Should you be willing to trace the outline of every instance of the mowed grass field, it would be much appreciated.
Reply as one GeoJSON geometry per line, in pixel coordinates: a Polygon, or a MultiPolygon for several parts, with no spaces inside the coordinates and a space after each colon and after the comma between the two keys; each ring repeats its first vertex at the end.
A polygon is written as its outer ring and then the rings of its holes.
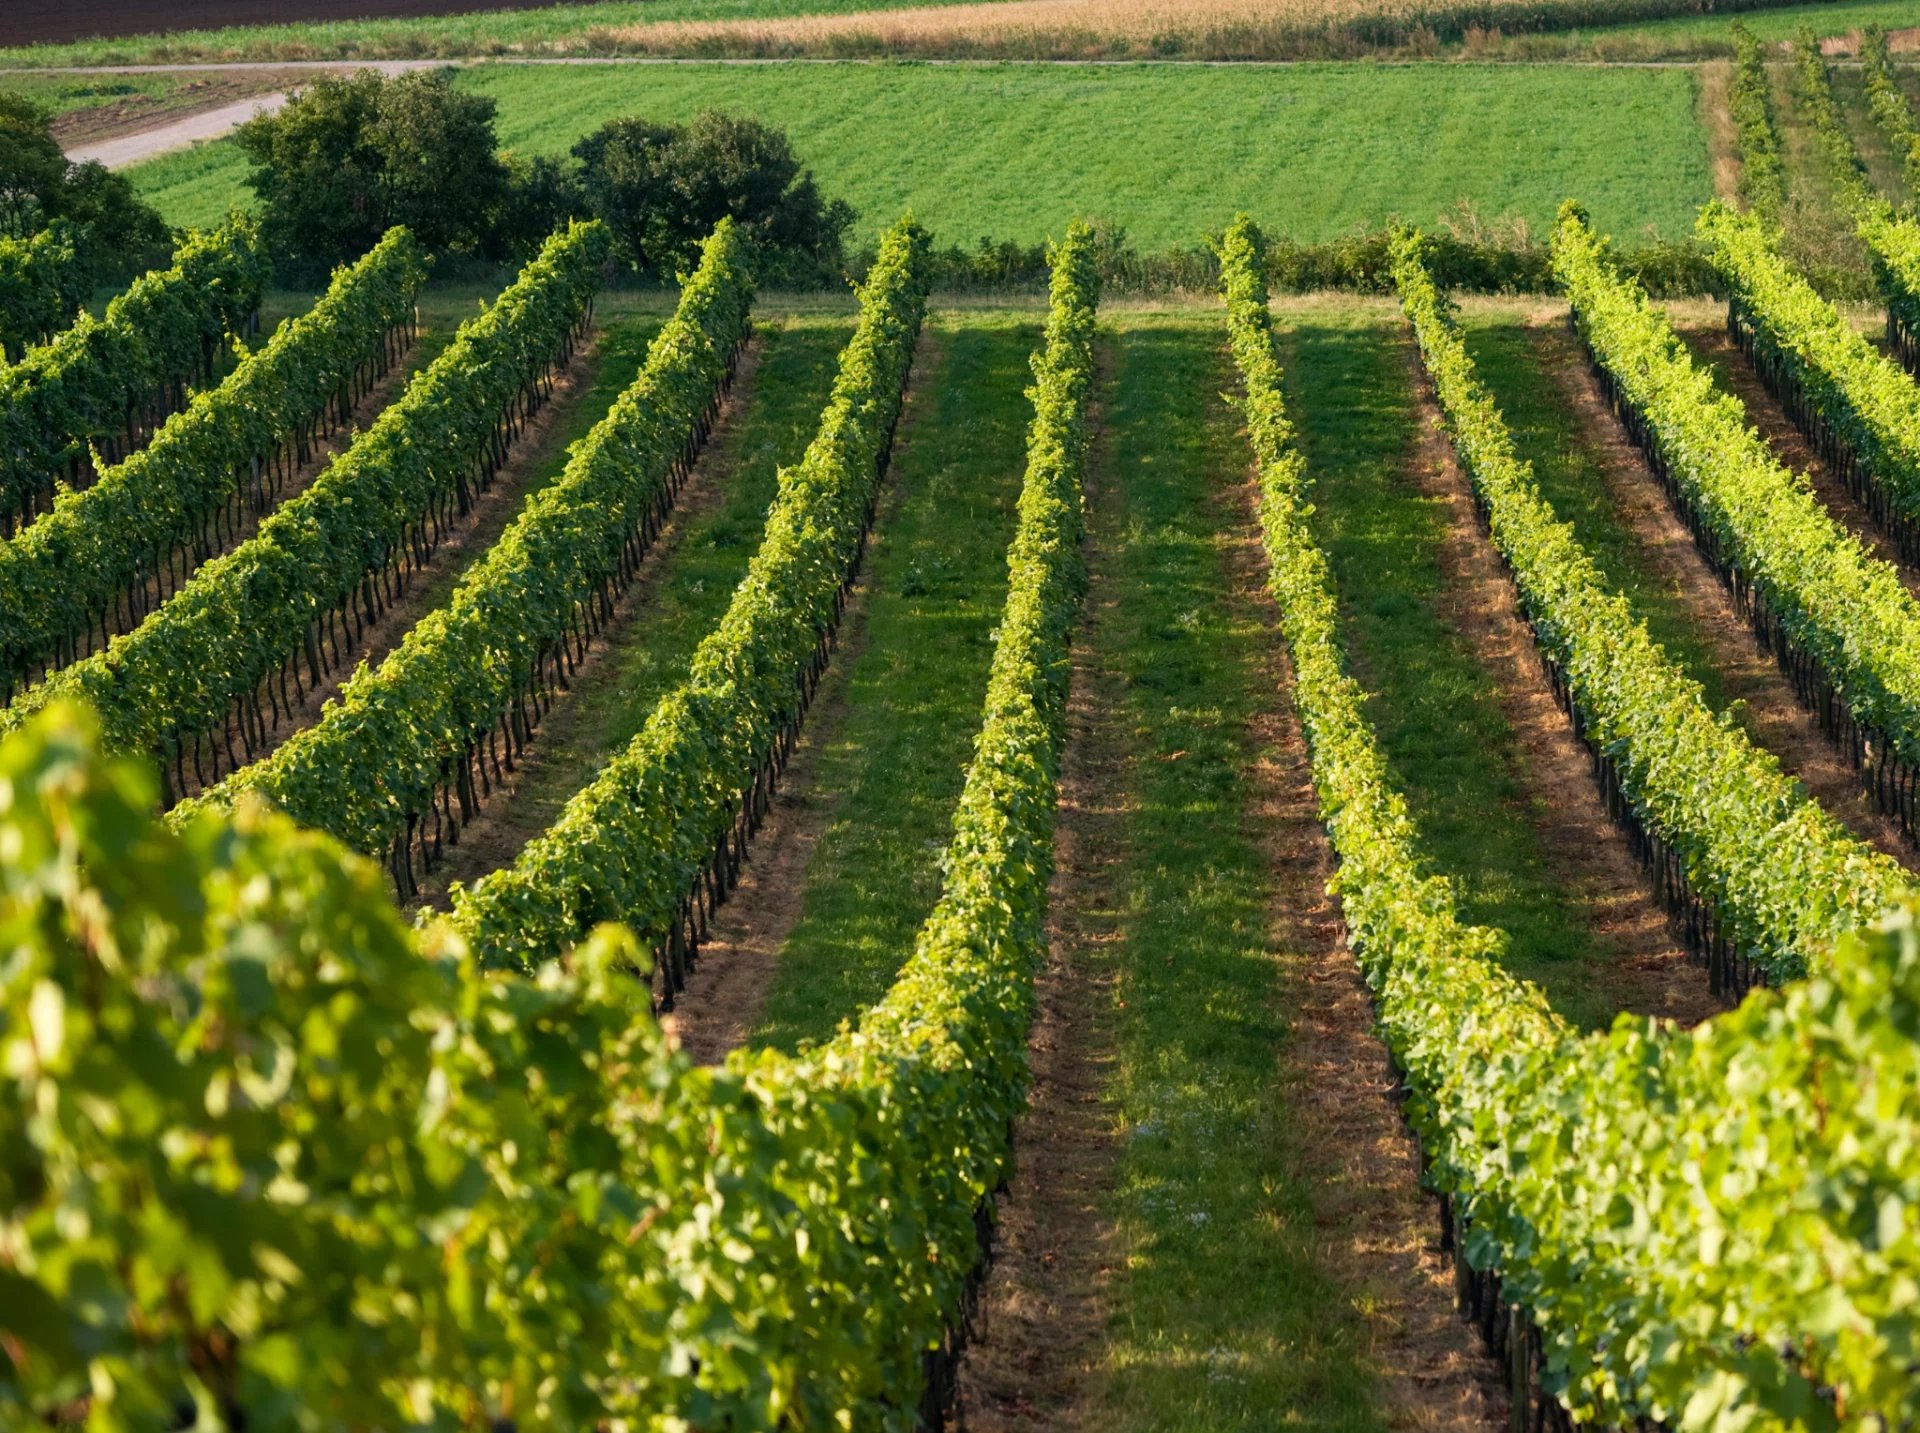
{"type": "MultiPolygon", "coordinates": [[[[498,100],[501,142],[528,153],[557,154],[614,116],[683,119],[709,107],[753,114],[785,128],[828,194],[846,198],[859,211],[860,239],[908,208],[944,242],[970,246],[980,237],[1035,243],[1077,215],[1111,220],[1144,252],[1194,246],[1243,209],[1277,232],[1312,241],[1379,226],[1393,216],[1428,224],[1463,201],[1487,219],[1514,214],[1544,229],[1562,198],[1578,194],[1602,225],[1626,237],[1688,233],[1696,207],[1712,195],[1706,140],[1695,116],[1695,79],[1689,70],[1476,65],[1116,66],[849,64],[764,65],[478,66],[460,83],[498,100]]],[[[132,170],[139,189],[175,224],[207,224],[247,197],[245,157],[224,140],[132,170]]]]}

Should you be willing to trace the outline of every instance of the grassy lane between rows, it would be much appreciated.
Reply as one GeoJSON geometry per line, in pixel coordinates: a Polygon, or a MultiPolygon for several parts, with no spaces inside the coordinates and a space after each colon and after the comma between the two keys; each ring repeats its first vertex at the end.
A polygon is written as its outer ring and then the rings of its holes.
{"type": "Polygon", "coordinates": [[[837,657],[817,706],[809,802],[832,813],[807,863],[798,919],[786,938],[753,1042],[792,1050],[803,1040],[821,1038],[883,994],[937,897],[942,876],[938,858],[948,838],[986,687],[994,625],[1006,597],[1006,558],[1024,466],[1029,359],[1040,338],[1032,318],[934,313],[926,321],[934,370],[913,375],[922,397],[909,440],[896,454],[861,574],[865,595],[857,649],[837,657]],[[820,725],[820,707],[841,715],[820,725]]]}
{"type": "Polygon", "coordinates": [[[1442,502],[1423,493],[1412,471],[1421,458],[1409,337],[1396,315],[1317,311],[1289,327],[1283,339],[1293,410],[1315,487],[1316,525],[1345,607],[1356,674],[1372,696],[1368,710],[1437,867],[1452,876],[1466,919],[1508,932],[1507,964],[1517,975],[1540,984],[1564,1016],[1589,1027],[1607,1023],[1615,1011],[1596,977],[1608,959],[1583,909],[1544,858],[1521,776],[1519,751],[1488,670],[1458,622],[1440,556],[1447,521],[1442,502]]]}
{"type": "Polygon", "coordinates": [[[1866,250],[1838,194],[1834,173],[1817,131],[1797,93],[1792,63],[1771,64],[1769,72],[1788,181],[1788,202],[1782,218],[1788,252],[1823,292],[1850,297],[1869,297],[1874,291],[1866,250]]]}
{"type": "Polygon", "coordinates": [[[1561,401],[1521,320],[1510,316],[1467,324],[1467,345],[1479,375],[1504,412],[1519,455],[1531,463],[1542,493],[1562,520],[1568,522],[1609,585],[1626,596],[1655,639],[1687,674],[1702,684],[1711,707],[1724,710],[1728,701],[1721,675],[1679,595],[1662,584],[1647,553],[1623,521],[1607,490],[1601,459],[1576,412],[1561,401]]]}
{"type": "Polygon", "coordinates": [[[1123,1262],[1104,1298],[1110,1315],[1082,1426],[1116,1430],[1297,1428],[1359,1430],[1381,1427],[1358,1316],[1320,1268],[1317,1226],[1288,1109],[1282,964],[1293,954],[1271,948],[1268,925],[1277,887],[1258,812],[1259,714],[1274,698],[1262,666],[1267,632],[1229,603],[1223,495],[1249,463],[1235,417],[1219,396],[1233,381],[1217,313],[1125,317],[1102,344],[1104,429],[1090,515],[1096,619],[1088,658],[1118,699],[1091,719],[1113,726],[1125,788],[1095,798],[1119,810],[1116,862],[1100,879],[1113,901],[1113,938],[1089,947],[1089,960],[1112,964],[1114,1054],[1107,1098],[1122,1132],[1110,1201],[1123,1262]]]}
{"type": "Polygon", "coordinates": [[[701,459],[709,470],[694,480],[717,484],[717,498],[693,512],[685,496],[643,608],[611,631],[592,665],[543,725],[495,829],[482,841],[464,842],[435,873],[437,888],[453,879],[472,881],[517,854],[519,845],[554,821],[572,795],[590,781],[609,757],[633,739],[664,692],[685,675],[694,647],[718,622],[759,541],[780,465],[797,461],[814,431],[830,390],[840,350],[852,331],[848,317],[761,319],[758,373],[751,399],[731,420],[724,471],[713,471],[714,450],[701,459]]]}
{"type": "Polygon", "coordinates": [[[1904,203],[1913,198],[1902,159],[1896,155],[1886,133],[1872,114],[1865,91],[1863,71],[1853,66],[1829,66],[1829,74],[1835,95],[1855,147],[1867,167],[1869,182],[1896,203],[1904,203]]]}

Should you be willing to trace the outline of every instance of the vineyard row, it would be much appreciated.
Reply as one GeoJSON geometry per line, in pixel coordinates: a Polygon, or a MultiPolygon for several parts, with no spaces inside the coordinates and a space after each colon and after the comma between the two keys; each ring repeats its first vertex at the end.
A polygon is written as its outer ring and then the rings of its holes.
{"type": "Polygon", "coordinates": [[[746,337],[752,289],[745,244],[729,221],[710,238],[671,318],[656,336],[634,381],[571,455],[559,479],[528,500],[514,521],[458,584],[448,602],[421,620],[376,669],[356,672],[321,719],[208,793],[204,800],[229,804],[243,792],[259,792],[301,822],[369,855],[384,856],[403,898],[414,894],[416,864],[429,864],[475,815],[480,802],[509,769],[558,688],[565,683],[656,537],[707,434],[746,337]]]}
{"type": "Polygon", "coordinates": [[[1910,654],[1920,650],[1920,607],[1890,565],[1869,555],[1751,429],[1739,401],[1718,391],[1711,374],[1692,359],[1666,319],[1633,281],[1614,270],[1605,248],[1577,214],[1566,214],[1553,236],[1556,273],[1571,300],[1573,320],[1613,403],[1710,562],[1722,573],[1738,608],[1790,678],[1796,691],[1864,775],[1877,801],[1913,835],[1920,813],[1920,676],[1910,654]]]}
{"type": "Polygon", "coordinates": [[[140,449],[82,490],[63,492],[49,510],[0,547],[0,669],[8,702],[18,687],[109,642],[114,632],[136,625],[177,591],[196,567],[232,543],[244,513],[264,514],[276,503],[280,488],[318,439],[350,421],[352,406],[402,355],[414,336],[414,301],[426,272],[423,254],[409,232],[396,228],[354,265],[342,269],[310,311],[283,324],[216,386],[201,390],[140,449]]]}
{"type": "MultiPolygon", "coordinates": [[[[1376,1002],[1379,1024],[1412,1096],[1404,1107],[1427,1155],[1426,1180],[1444,1196],[1445,1243],[1455,1256],[1463,1304],[1509,1367],[1518,1428],[1571,1428],[1569,1415],[1606,1426],[1798,1428],[1846,1414],[1901,1425],[1920,1411],[1907,1363],[1920,1312],[1896,1293],[1920,1268],[1920,1209],[1878,1200],[1862,1171],[1899,1165],[1920,1090],[1920,938],[1910,902],[1866,933],[1846,935],[1808,978],[1754,997],[1696,1031],[1623,1019],[1607,1032],[1580,1037],[1553,1014],[1540,991],[1500,969],[1501,933],[1464,923],[1447,879],[1434,875],[1366,713],[1366,695],[1346,671],[1338,595],[1309,521],[1308,474],[1286,415],[1255,229],[1243,220],[1226,236],[1222,279],[1260,481],[1262,528],[1323,818],[1339,861],[1338,889],[1345,921],[1376,1002]]],[[[1401,242],[1410,305],[1438,357],[1449,327],[1420,277],[1417,243],[1401,242]]],[[[1489,429],[1466,436],[1470,463],[1495,461],[1500,444],[1489,429]]],[[[1474,397],[1470,372],[1443,357],[1438,382],[1474,397]]]]}
{"type": "MultiPolygon", "coordinates": [[[[0,804],[0,913],[22,937],[0,996],[33,1018],[0,1026],[0,1177],[20,1195],[9,1219],[10,1377],[0,1381],[0,1418],[23,1423],[90,1400],[92,1417],[343,1427],[515,1425],[906,1427],[946,1392],[954,1342],[978,1268],[984,1203],[1005,1174],[1009,1133],[1024,1093],[1032,973],[1041,953],[1071,636],[1083,591],[1080,494],[1097,283],[1091,232],[1077,225],[1059,251],[1003,618],[938,902],[890,992],[838,1038],[809,1052],[693,1067],[650,1018],[638,944],[611,926],[528,974],[485,968],[446,923],[413,930],[392,907],[378,869],[259,803],[195,809],[170,828],[151,816],[157,783],[140,762],[103,760],[92,716],[61,704],[0,743],[0,791],[30,786],[44,799],[0,804]]],[[[925,235],[896,229],[865,297],[890,309],[866,355],[877,362],[911,337],[924,299],[925,235]]],[[[861,494],[815,484],[811,501],[857,511],[861,494]]]]}
{"type": "Polygon", "coordinates": [[[102,651],[69,665],[19,696],[0,716],[0,730],[9,729],[60,698],[83,700],[101,714],[107,749],[159,757],[170,803],[264,752],[274,729],[292,716],[309,687],[347,660],[364,634],[430,556],[457,509],[463,514],[505,461],[510,443],[546,397],[553,368],[566,362],[588,323],[609,237],[599,224],[576,224],[554,235],[494,304],[462,327],[439,357],[303,492],[271,512],[251,538],[201,567],[169,601],[102,651]]]}
{"type": "Polygon", "coordinates": [[[146,273],[108,303],[100,318],[83,312],[74,323],[0,372],[0,537],[28,521],[52,501],[58,478],[78,486],[134,450],[171,414],[186,403],[190,384],[204,384],[230,360],[227,339],[252,326],[270,267],[257,225],[238,215],[216,230],[188,236],[175,253],[171,268],[146,273]]]}

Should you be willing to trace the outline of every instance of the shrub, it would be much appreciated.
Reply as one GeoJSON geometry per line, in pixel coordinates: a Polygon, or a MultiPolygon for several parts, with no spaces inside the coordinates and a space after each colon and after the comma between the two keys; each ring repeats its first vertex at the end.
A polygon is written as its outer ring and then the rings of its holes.
{"type": "Polygon", "coordinates": [[[805,282],[836,272],[843,261],[843,237],[855,215],[844,201],[823,199],[810,171],[803,169],[784,132],[753,118],[707,110],[685,125],[658,123],[639,118],[616,119],[578,143],[572,152],[581,162],[581,194],[588,210],[612,228],[628,258],[644,271],[667,276],[689,265],[699,241],[723,219],[730,216],[761,253],[762,280],[805,282]]]}
{"type": "Polygon", "coordinates": [[[498,255],[497,226],[513,200],[509,167],[496,150],[493,100],[455,90],[451,70],[412,73],[389,80],[372,71],[319,79],[276,114],[257,116],[236,131],[236,142],[256,166],[248,181],[263,203],[263,228],[275,252],[312,264],[330,264],[371,248],[391,226],[406,225],[427,248],[442,252],[498,255]]]}

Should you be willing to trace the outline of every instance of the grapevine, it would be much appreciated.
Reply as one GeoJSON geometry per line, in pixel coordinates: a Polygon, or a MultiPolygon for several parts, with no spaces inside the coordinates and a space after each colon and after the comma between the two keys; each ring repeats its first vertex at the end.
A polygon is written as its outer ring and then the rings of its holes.
{"type": "Polygon", "coordinates": [[[509,443],[545,395],[544,384],[554,362],[564,360],[587,322],[608,242],[603,226],[579,223],[554,235],[495,304],[463,325],[447,348],[306,491],[269,514],[251,539],[205,565],[140,626],[18,696],[0,717],[0,729],[9,729],[61,697],[84,700],[101,714],[108,750],[159,755],[170,801],[253,758],[321,676],[346,660],[366,630],[430,554],[458,508],[463,513],[503,462],[509,443]]]}
{"type": "Polygon", "coordinates": [[[1736,46],[1735,65],[1729,92],[1729,106],[1735,127],[1741,170],[1738,182],[1738,194],[1747,207],[1770,222],[1777,222],[1788,201],[1785,163],[1771,96],[1764,45],[1742,24],[1736,21],[1730,29],[1736,46]]]}
{"type": "Polygon", "coordinates": [[[1920,1330],[1920,1308],[1889,1293],[1920,1272],[1920,1205],[1902,1195],[1920,1175],[1920,1046],[1908,1034],[1920,1012],[1920,912],[1909,899],[1865,933],[1845,935],[1811,978],[1753,996],[1695,1032],[1622,1016],[1612,1030],[1581,1038],[1554,1015],[1539,991],[1500,969],[1501,933],[1463,922],[1447,878],[1433,874],[1344,660],[1339,597],[1310,525],[1309,475],[1286,415],[1255,228],[1243,218],[1225,236],[1222,279],[1259,477],[1262,531],[1322,814],[1340,864],[1337,887],[1347,927],[1410,1097],[1405,1110],[1427,1153],[1426,1180],[1443,1195],[1446,1243],[1456,1262],[1463,1304],[1508,1363],[1516,1413],[1541,1428],[1657,1422],[1678,1429],[1807,1429],[1847,1419],[1902,1427],[1920,1412],[1907,1354],[1920,1330]],[[1841,1318],[1810,1319],[1814,1307],[1848,1311],[1841,1318]]]}
{"type": "Polygon", "coordinates": [[[243,769],[205,798],[229,804],[243,792],[260,792],[306,825],[325,830],[364,853],[385,855],[401,895],[412,895],[415,854],[428,861],[452,838],[514,756],[628,580],[666,517],[711,421],[746,330],[752,290],[743,242],[729,221],[712,236],[672,318],[656,336],[638,375],[599,426],[575,447],[563,475],[532,498],[487,554],[464,575],[447,604],[422,620],[377,669],[355,673],[319,723],[296,734],[264,761],[243,769]]]}
{"type": "Polygon", "coordinates": [[[1689,940],[1708,955],[1713,989],[1743,993],[1752,970],[1776,982],[1821,961],[1839,932],[1865,924],[1907,887],[1899,865],[1855,838],[1810,800],[1773,757],[1711,711],[1699,686],[1661,653],[1625,598],[1607,588],[1593,562],[1541,495],[1530,466],[1518,457],[1504,420],[1483,386],[1427,268],[1417,234],[1396,235],[1396,279],[1444,417],[1496,546],[1511,571],[1559,699],[1598,759],[1610,808],[1628,818],[1660,891],[1685,919],[1689,940]]]}
{"type": "Polygon", "coordinates": [[[52,501],[58,477],[77,485],[131,452],[189,397],[189,386],[211,379],[230,355],[222,339],[252,325],[269,267],[257,224],[237,214],[214,232],[189,235],[176,251],[172,267],[147,273],[109,302],[100,318],[85,314],[45,344],[27,351],[19,362],[0,370],[0,536],[26,521],[52,501]]]}
{"type": "Polygon", "coordinates": [[[1891,536],[1907,561],[1920,560],[1920,389],[1901,367],[1882,355],[1784,259],[1771,235],[1752,219],[1710,204],[1700,216],[1699,229],[1728,288],[1728,329],[1849,490],[1891,536]]]}
{"type": "Polygon", "coordinates": [[[1776,460],[1737,400],[1719,391],[1636,284],[1613,269],[1606,246],[1570,208],[1555,229],[1555,270],[1572,303],[1572,318],[1611,397],[1706,554],[1726,578],[1737,605],[1810,706],[1864,776],[1875,798],[1912,835],[1920,815],[1920,727],[1920,607],[1889,564],[1874,558],[1838,525],[1815,496],[1776,460]]]}
{"type": "Polygon", "coordinates": [[[816,436],[798,464],[782,472],[762,542],[719,625],[695,650],[688,679],[663,697],[639,733],[510,867],[451,893],[456,921],[487,960],[520,965],[569,944],[602,919],[623,920],[657,951],[665,1000],[682,985],[711,910],[731,887],[820,677],[878,494],[925,303],[928,243],[925,231],[905,220],[887,233],[861,294],[861,319],[846,349],[816,436]]]}
{"type": "Polygon", "coordinates": [[[8,1360],[0,1366],[0,1418],[23,1423],[80,1405],[97,1426],[148,1421],[333,1429],[416,1426],[874,1428],[913,1429],[977,1270],[981,1208],[1006,1171],[1009,1126],[1024,1092],[1032,974],[1042,954],[1058,758],[1065,731],[1067,647],[1082,593],[1080,490],[1096,279],[1090,233],[1077,225],[1060,249],[1004,616],[938,904],[889,994],[833,1042],[796,1057],[739,1055],[727,1068],[693,1068],[649,1018],[632,940],[610,927],[528,975],[480,969],[447,925],[411,929],[388,903],[377,868],[260,804],[197,811],[172,830],[151,816],[157,784],[136,762],[102,760],[91,717],[61,706],[0,743],[0,920],[21,937],[0,981],[0,1178],[6,1186],[8,1360]]]}
{"type": "Polygon", "coordinates": [[[284,324],[216,387],[203,390],[163,424],[151,442],[82,490],[62,493],[49,511],[0,548],[0,665],[8,697],[40,667],[57,667],[108,641],[112,632],[136,625],[228,541],[243,511],[269,511],[281,483],[324,429],[348,421],[352,403],[400,354],[413,332],[413,300],[425,276],[423,256],[409,233],[396,229],[356,264],[342,269],[312,310],[284,324]]]}
{"type": "Polygon", "coordinates": [[[46,342],[73,319],[84,299],[84,268],[71,226],[59,219],[46,228],[25,238],[0,237],[0,361],[17,362],[28,348],[46,342]]]}

